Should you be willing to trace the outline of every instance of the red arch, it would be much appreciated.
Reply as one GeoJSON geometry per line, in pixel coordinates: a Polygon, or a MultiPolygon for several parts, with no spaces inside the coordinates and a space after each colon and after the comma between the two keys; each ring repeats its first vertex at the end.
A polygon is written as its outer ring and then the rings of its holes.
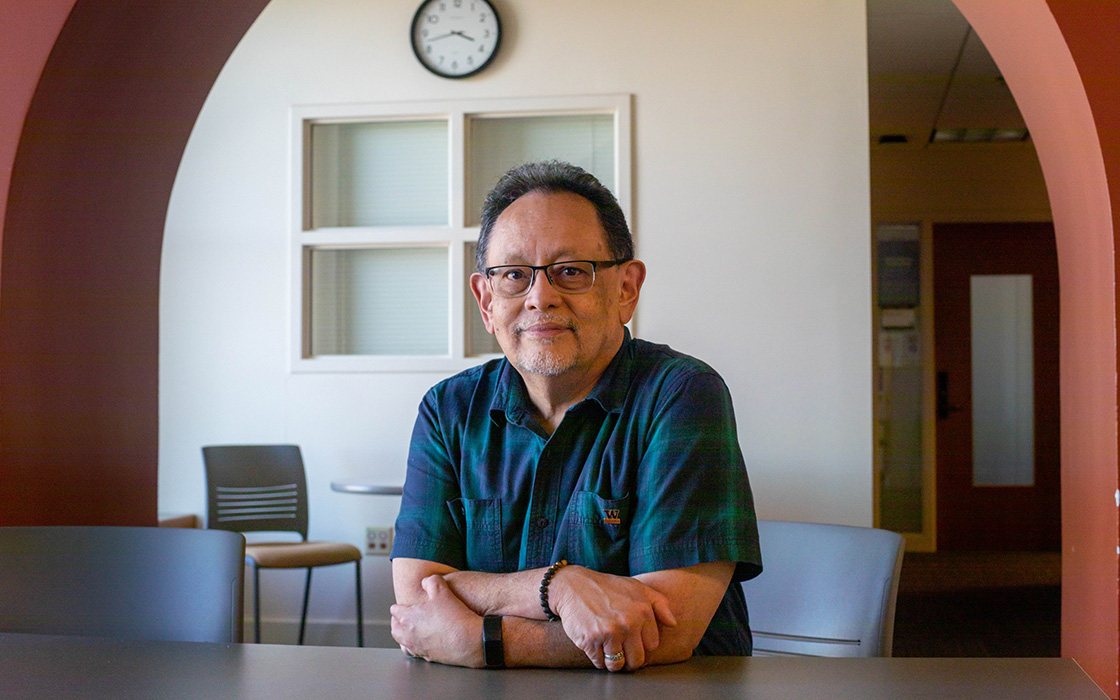
{"type": "Polygon", "coordinates": [[[1120,5],[1066,0],[954,0],[992,54],[1013,93],[1034,139],[1048,188],[1058,244],[1061,296],[1062,504],[1063,577],[1062,654],[1075,657],[1112,698],[1118,695],[1118,491],[1116,295],[1116,222],[1120,204],[1115,183],[1120,183],[1120,143],[1116,130],[1120,123],[1120,84],[1102,82],[1099,76],[1118,66],[1112,46],[1120,26],[1120,5]]]}
{"type": "MultiPolygon", "coordinates": [[[[10,46],[52,47],[19,132],[18,149],[0,149],[15,154],[6,199],[0,287],[0,524],[155,524],[157,503],[158,413],[158,297],[162,231],[172,184],[193,123],[222,65],[268,0],[180,0],[169,2],[77,0],[60,32],[56,21],[66,3],[51,2],[52,15],[29,7],[40,0],[20,0],[2,13],[25,22],[1,23],[10,46]]],[[[20,79],[24,85],[33,66],[30,58],[20,79]]],[[[6,105],[5,118],[20,107],[6,105]]]]}

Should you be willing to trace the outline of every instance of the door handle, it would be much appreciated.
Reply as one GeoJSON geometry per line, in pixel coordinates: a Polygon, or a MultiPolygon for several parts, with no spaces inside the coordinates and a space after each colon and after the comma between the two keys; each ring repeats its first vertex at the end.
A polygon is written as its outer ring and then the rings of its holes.
{"type": "Polygon", "coordinates": [[[949,377],[947,372],[941,371],[936,372],[936,414],[937,420],[943,420],[948,418],[951,414],[963,410],[962,407],[951,405],[949,401],[949,377]]]}

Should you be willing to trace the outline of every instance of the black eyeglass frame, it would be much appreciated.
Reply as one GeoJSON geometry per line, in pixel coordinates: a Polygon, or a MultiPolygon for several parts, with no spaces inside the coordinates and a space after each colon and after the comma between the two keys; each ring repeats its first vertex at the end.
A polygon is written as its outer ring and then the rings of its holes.
{"type": "Polygon", "coordinates": [[[483,273],[486,278],[492,293],[503,298],[516,298],[527,295],[534,287],[537,271],[543,271],[550,285],[560,293],[565,294],[583,294],[588,292],[594,287],[596,274],[600,267],[605,268],[621,265],[633,259],[633,258],[625,259],[599,260],[566,260],[539,266],[514,264],[493,266],[484,269],[483,273]],[[566,290],[556,285],[548,271],[548,268],[565,265],[575,263],[586,263],[592,265],[592,280],[587,289],[577,292],[566,290]],[[495,271],[511,268],[528,269],[532,271],[529,283],[523,292],[513,295],[499,294],[494,288],[492,276],[495,271]]]}

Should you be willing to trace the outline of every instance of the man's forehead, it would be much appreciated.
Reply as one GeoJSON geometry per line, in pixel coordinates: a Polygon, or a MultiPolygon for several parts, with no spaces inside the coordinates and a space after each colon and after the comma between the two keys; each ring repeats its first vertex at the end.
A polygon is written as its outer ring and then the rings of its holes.
{"type": "Polygon", "coordinates": [[[553,193],[531,192],[517,199],[499,215],[491,232],[489,248],[494,255],[487,255],[493,260],[499,254],[505,263],[509,257],[519,257],[519,263],[544,255],[555,260],[592,255],[600,256],[608,250],[606,236],[594,206],[582,196],[566,192],[553,193]]]}
{"type": "Polygon", "coordinates": [[[597,212],[591,201],[578,194],[564,190],[556,191],[533,190],[522,195],[509,204],[498,217],[495,223],[510,219],[534,215],[548,217],[554,217],[564,214],[598,220],[597,212]]]}

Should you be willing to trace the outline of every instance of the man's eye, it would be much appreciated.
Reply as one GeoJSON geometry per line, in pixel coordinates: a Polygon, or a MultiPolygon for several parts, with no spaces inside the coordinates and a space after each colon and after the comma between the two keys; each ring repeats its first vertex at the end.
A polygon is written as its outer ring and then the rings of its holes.
{"type": "Polygon", "coordinates": [[[514,281],[518,281],[524,279],[526,275],[524,270],[515,268],[502,271],[501,275],[503,280],[514,281]]]}
{"type": "Polygon", "coordinates": [[[560,276],[573,278],[586,275],[587,271],[581,267],[575,266],[561,266],[556,273],[560,276]]]}

